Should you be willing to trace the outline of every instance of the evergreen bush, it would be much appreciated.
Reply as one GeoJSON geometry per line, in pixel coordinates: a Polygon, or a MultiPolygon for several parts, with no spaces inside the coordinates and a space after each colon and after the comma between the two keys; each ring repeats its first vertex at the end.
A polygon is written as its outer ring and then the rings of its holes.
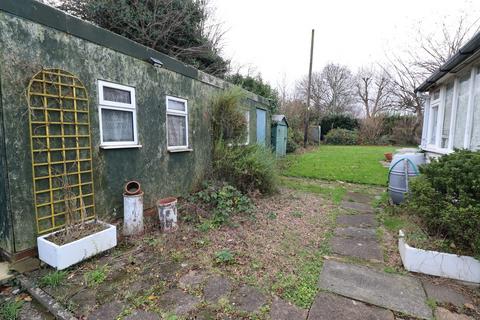
{"type": "Polygon", "coordinates": [[[353,131],[345,129],[333,129],[327,134],[325,138],[325,142],[328,144],[339,145],[356,145],[358,142],[358,135],[356,131],[353,131]]]}
{"type": "Polygon", "coordinates": [[[410,193],[407,199],[407,207],[409,212],[419,216],[423,221],[430,234],[451,240],[455,247],[471,252],[480,257],[480,152],[458,150],[453,153],[442,157],[420,168],[421,175],[410,183],[410,193]]]}

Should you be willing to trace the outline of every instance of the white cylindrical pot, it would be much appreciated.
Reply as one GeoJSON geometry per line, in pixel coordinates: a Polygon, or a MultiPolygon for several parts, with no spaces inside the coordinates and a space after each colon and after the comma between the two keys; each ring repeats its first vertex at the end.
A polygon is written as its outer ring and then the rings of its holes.
{"type": "Polygon", "coordinates": [[[158,211],[161,230],[164,232],[172,232],[178,229],[177,222],[177,209],[176,205],[177,203],[177,199],[173,197],[162,199],[157,202],[157,209],[158,211]]]}
{"type": "Polygon", "coordinates": [[[143,192],[135,195],[130,195],[124,194],[124,214],[123,235],[128,236],[138,235],[143,233],[144,229],[143,216],[143,192]]]}

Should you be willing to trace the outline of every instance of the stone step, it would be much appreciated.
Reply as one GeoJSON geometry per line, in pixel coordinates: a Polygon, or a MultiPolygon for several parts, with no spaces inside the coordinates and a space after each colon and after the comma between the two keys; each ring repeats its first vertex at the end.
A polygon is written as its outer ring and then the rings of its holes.
{"type": "Polygon", "coordinates": [[[343,200],[341,203],[341,206],[343,209],[352,210],[363,213],[374,213],[374,211],[373,207],[369,204],[362,203],[343,200]]]}
{"type": "Polygon", "coordinates": [[[336,220],[337,224],[341,225],[342,226],[362,228],[367,228],[376,227],[377,225],[374,214],[356,214],[354,215],[339,215],[336,220]]]}
{"type": "Polygon", "coordinates": [[[377,230],[373,228],[369,228],[347,227],[339,227],[334,230],[334,235],[339,237],[357,239],[367,240],[371,240],[373,241],[377,240],[376,231],[377,230]]]}
{"type": "Polygon", "coordinates": [[[371,204],[375,198],[375,196],[367,194],[356,192],[349,191],[344,195],[343,199],[350,202],[355,202],[371,205],[371,204]]]}
{"type": "Polygon", "coordinates": [[[368,260],[383,262],[383,252],[380,246],[376,240],[371,240],[357,239],[338,237],[333,237],[330,242],[330,244],[334,253],[339,255],[353,257],[368,260]]]}
{"type": "Polygon", "coordinates": [[[364,319],[373,320],[394,320],[394,316],[392,312],[378,307],[367,305],[364,303],[326,292],[319,292],[308,314],[308,320],[366,320],[364,319]]]}
{"type": "Polygon", "coordinates": [[[321,275],[318,288],[336,293],[340,295],[395,311],[401,312],[416,317],[424,319],[428,319],[432,318],[432,312],[426,303],[426,298],[425,293],[421,284],[417,279],[411,277],[380,272],[367,267],[347,264],[329,260],[325,262],[321,275]]]}

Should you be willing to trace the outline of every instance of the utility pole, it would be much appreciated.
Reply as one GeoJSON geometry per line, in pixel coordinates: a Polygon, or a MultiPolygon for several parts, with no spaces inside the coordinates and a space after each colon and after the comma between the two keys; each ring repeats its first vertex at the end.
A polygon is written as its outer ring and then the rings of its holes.
{"type": "Polygon", "coordinates": [[[307,100],[305,113],[304,126],[304,147],[308,146],[307,145],[308,139],[309,114],[310,103],[311,95],[311,89],[312,67],[313,61],[314,39],[314,29],[312,29],[311,40],[310,60],[309,67],[308,85],[307,92],[307,100]]]}

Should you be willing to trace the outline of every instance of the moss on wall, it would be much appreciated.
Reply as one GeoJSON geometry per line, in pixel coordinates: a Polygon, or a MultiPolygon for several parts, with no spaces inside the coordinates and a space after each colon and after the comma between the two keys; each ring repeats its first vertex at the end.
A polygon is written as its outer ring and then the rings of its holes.
{"type": "MultiPolygon", "coordinates": [[[[122,192],[125,182],[132,179],[140,181],[145,192],[145,208],[153,207],[157,199],[171,195],[178,196],[184,195],[201,182],[209,170],[211,146],[209,120],[209,105],[212,97],[220,88],[165,69],[156,69],[149,63],[67,34],[0,11],[0,58],[3,66],[1,72],[3,120],[5,131],[0,145],[5,144],[5,156],[11,202],[10,214],[13,218],[14,248],[16,252],[35,246],[36,232],[34,212],[27,105],[24,93],[30,78],[42,67],[61,68],[78,76],[89,92],[95,190],[95,203],[98,216],[106,220],[122,216],[122,192]],[[97,80],[104,80],[135,87],[136,93],[138,137],[142,148],[104,150],[99,147],[100,142],[98,116],[97,80]],[[166,95],[177,96],[188,100],[189,114],[189,142],[192,152],[168,153],[166,143],[166,95]]],[[[247,98],[246,106],[251,109],[250,141],[256,141],[254,108],[266,106],[247,98]]],[[[3,250],[13,250],[0,240],[3,250]]],[[[6,181],[0,170],[1,182],[6,181]]],[[[0,225],[4,232],[9,226],[0,225]]],[[[6,240],[10,236],[0,233],[6,240]]]]}

